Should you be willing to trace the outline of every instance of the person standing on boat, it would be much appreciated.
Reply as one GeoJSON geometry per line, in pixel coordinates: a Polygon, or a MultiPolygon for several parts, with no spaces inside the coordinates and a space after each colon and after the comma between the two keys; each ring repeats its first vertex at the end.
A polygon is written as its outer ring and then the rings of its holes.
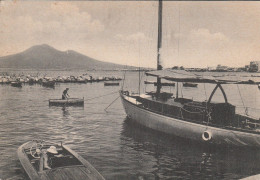
{"type": "Polygon", "coordinates": [[[63,91],[62,98],[63,99],[69,99],[67,98],[71,96],[68,95],[68,92],[69,88],[67,88],[63,91]]]}

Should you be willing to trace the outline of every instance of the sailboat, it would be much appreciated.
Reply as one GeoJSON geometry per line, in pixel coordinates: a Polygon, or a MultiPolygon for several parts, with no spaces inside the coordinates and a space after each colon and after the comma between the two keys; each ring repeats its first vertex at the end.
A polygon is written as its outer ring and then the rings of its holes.
{"type": "Polygon", "coordinates": [[[260,83],[250,79],[236,80],[228,79],[225,77],[218,77],[197,75],[183,70],[163,69],[163,68],[160,62],[160,51],[162,44],[162,0],[159,0],[158,13],[158,31],[157,54],[157,70],[153,71],[149,71],[145,73],[148,76],[153,76],[157,78],[157,84],[156,91],[143,94],[132,94],[122,88],[120,91],[121,100],[126,113],[129,119],[154,130],[180,137],[211,144],[215,144],[254,147],[260,147],[260,127],[259,118],[252,117],[248,115],[243,115],[236,113],[236,106],[229,103],[225,92],[222,86],[224,84],[239,84],[256,85],[260,83]],[[178,83],[206,83],[215,84],[215,87],[212,92],[207,101],[202,102],[187,98],[178,97],[178,83]],[[163,79],[169,81],[177,82],[177,88],[176,97],[173,97],[173,93],[161,92],[162,85],[161,80],[163,79]],[[220,89],[223,95],[225,102],[221,103],[213,102],[211,101],[217,89],[220,89]]]}

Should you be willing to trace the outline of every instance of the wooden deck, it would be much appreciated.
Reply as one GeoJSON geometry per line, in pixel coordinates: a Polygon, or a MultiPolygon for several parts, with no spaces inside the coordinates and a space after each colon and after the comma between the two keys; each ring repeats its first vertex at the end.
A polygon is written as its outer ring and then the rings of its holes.
{"type": "Polygon", "coordinates": [[[81,165],[82,166],[76,166],[66,167],[49,170],[47,170],[41,173],[39,173],[41,179],[46,180],[96,180],[100,179],[100,176],[93,172],[89,169],[88,168],[81,165]]]}

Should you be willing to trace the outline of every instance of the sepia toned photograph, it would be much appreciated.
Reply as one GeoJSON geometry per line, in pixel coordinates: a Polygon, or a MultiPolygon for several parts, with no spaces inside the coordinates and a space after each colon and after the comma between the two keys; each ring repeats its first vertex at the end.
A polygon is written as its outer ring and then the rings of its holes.
{"type": "Polygon", "coordinates": [[[0,0],[0,180],[168,180],[183,179],[202,180],[206,179],[233,180],[260,180],[260,6],[259,1],[168,1],[164,0],[130,1],[102,1],[0,0]]]}

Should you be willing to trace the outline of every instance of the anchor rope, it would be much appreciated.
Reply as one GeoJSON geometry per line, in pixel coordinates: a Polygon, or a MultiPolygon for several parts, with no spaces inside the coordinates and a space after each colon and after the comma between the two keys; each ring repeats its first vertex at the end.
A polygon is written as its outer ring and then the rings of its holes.
{"type": "Polygon", "coordinates": [[[111,95],[119,92],[117,91],[110,93],[100,96],[97,96],[92,98],[84,99],[84,101],[87,101],[100,98],[106,96],[111,95]]]}
{"type": "Polygon", "coordinates": [[[121,96],[119,96],[114,100],[104,109],[106,111],[117,99],[121,96]]]}

